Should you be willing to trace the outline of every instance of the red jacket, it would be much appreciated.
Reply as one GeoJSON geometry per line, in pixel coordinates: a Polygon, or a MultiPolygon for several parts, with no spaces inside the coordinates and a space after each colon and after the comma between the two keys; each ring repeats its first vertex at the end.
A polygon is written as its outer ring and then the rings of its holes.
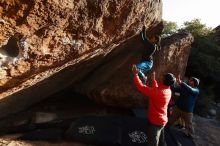
{"type": "Polygon", "coordinates": [[[152,87],[146,86],[148,85],[143,85],[141,81],[137,75],[134,77],[134,81],[137,88],[144,96],[148,96],[149,98],[148,112],[147,114],[148,120],[151,124],[160,125],[164,125],[166,124],[168,120],[167,115],[167,110],[168,104],[171,98],[171,91],[170,87],[163,84],[160,84],[158,85],[156,80],[153,80],[152,83],[152,87]]]}

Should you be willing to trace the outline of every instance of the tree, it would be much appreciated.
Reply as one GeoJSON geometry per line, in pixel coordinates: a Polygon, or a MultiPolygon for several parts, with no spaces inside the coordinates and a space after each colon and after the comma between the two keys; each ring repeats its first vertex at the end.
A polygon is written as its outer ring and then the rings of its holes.
{"type": "Polygon", "coordinates": [[[175,23],[177,22],[167,21],[164,20],[163,22],[164,26],[164,29],[162,35],[164,37],[170,36],[176,33],[177,33],[178,29],[178,25],[175,23]]]}
{"type": "Polygon", "coordinates": [[[188,21],[184,22],[183,26],[180,30],[179,28],[179,32],[186,32],[193,33],[191,34],[195,37],[200,37],[207,36],[213,32],[212,28],[208,27],[204,24],[201,23],[200,19],[195,19],[191,21],[188,21]]]}
{"type": "MultiPolygon", "coordinates": [[[[191,53],[189,57],[186,73],[187,76],[196,76],[200,78],[202,82],[200,88],[203,92],[199,96],[203,97],[207,98],[208,95],[210,101],[211,100],[220,101],[218,94],[219,89],[220,89],[216,83],[220,83],[220,75],[219,77],[220,71],[220,46],[217,45],[213,38],[213,32],[212,28],[207,27],[206,25],[201,23],[199,19],[195,19],[191,21],[185,22],[184,23],[183,27],[178,31],[181,32],[189,32],[193,34],[194,38],[194,42],[192,45],[191,53]]],[[[205,100],[201,102],[207,102],[206,99],[205,100]]]]}

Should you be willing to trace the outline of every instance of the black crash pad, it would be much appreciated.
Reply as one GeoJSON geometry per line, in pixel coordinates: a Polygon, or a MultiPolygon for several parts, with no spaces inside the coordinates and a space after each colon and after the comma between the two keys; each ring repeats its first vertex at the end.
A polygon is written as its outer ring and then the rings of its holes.
{"type": "Polygon", "coordinates": [[[84,117],[86,118],[81,118],[76,120],[72,122],[69,128],[66,132],[65,134],[65,138],[69,140],[82,142],[90,144],[101,145],[107,145],[105,146],[112,145],[119,145],[120,141],[120,130],[119,126],[120,122],[117,117],[84,117]]]}
{"type": "MultiPolygon", "coordinates": [[[[76,141],[94,145],[97,146],[101,145],[102,146],[146,146],[148,141],[146,133],[147,123],[146,119],[126,116],[107,116],[103,117],[84,117],[61,122],[56,124],[51,124],[51,128],[49,123],[47,126],[49,127],[43,126],[43,129],[30,132],[27,133],[22,136],[22,139],[31,140],[53,140],[64,139],[72,141],[76,141]]],[[[172,128],[165,128],[165,139],[167,146],[196,146],[191,139],[184,135],[184,133],[179,130],[172,128]]],[[[36,125],[36,127],[42,128],[42,126],[36,125]]]]}
{"type": "Polygon", "coordinates": [[[65,132],[64,129],[58,128],[49,128],[45,129],[39,129],[29,132],[28,132],[24,134],[20,137],[19,138],[19,139],[24,140],[40,140],[53,141],[57,141],[62,140],[62,136],[64,133],[65,132]]]}

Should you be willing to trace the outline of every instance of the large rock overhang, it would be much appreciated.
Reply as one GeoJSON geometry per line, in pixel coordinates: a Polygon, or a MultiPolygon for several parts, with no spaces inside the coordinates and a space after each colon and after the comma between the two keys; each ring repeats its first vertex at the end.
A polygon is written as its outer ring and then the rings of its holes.
{"type": "Polygon", "coordinates": [[[75,1],[65,0],[62,3],[56,0],[36,0],[32,1],[26,0],[9,0],[7,1],[1,1],[0,12],[0,52],[1,57],[0,64],[0,117],[22,110],[56,92],[70,85],[81,81],[101,63],[102,63],[104,58],[114,50],[117,50],[117,46],[139,33],[143,24],[153,32],[155,28],[161,22],[162,12],[162,4],[160,0],[156,1],[152,0],[142,0],[134,1],[126,0],[120,1],[96,0],[92,1],[88,0],[75,1]]]}

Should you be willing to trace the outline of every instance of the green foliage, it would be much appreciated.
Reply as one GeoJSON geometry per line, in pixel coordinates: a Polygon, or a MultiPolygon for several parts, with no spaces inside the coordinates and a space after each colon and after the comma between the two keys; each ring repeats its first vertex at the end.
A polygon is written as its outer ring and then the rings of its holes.
{"type": "Polygon", "coordinates": [[[220,71],[220,46],[216,45],[210,38],[206,37],[197,37],[192,45],[191,53],[189,58],[187,70],[187,73],[192,73],[197,75],[204,80],[212,81],[213,83],[216,82],[220,81],[220,75],[219,77],[220,71]]]}
{"type": "Polygon", "coordinates": [[[168,21],[163,21],[164,26],[163,33],[162,31],[163,35],[161,36],[165,37],[170,36],[176,33],[177,33],[178,27],[178,26],[176,22],[168,21]]]}
{"type": "Polygon", "coordinates": [[[214,33],[213,32],[212,28],[208,27],[204,24],[201,23],[200,19],[195,19],[191,21],[188,21],[184,22],[183,26],[180,27],[182,28],[179,28],[176,22],[168,21],[164,20],[163,22],[164,26],[163,34],[162,36],[166,37],[179,32],[187,32],[192,34],[195,38],[198,37],[206,36],[210,36],[214,33]]]}
{"type": "Polygon", "coordinates": [[[179,28],[179,32],[190,32],[194,37],[198,37],[207,36],[212,33],[212,28],[207,27],[206,25],[201,23],[200,20],[201,19],[195,19],[191,21],[184,22],[183,26],[180,30],[179,28]]]}

